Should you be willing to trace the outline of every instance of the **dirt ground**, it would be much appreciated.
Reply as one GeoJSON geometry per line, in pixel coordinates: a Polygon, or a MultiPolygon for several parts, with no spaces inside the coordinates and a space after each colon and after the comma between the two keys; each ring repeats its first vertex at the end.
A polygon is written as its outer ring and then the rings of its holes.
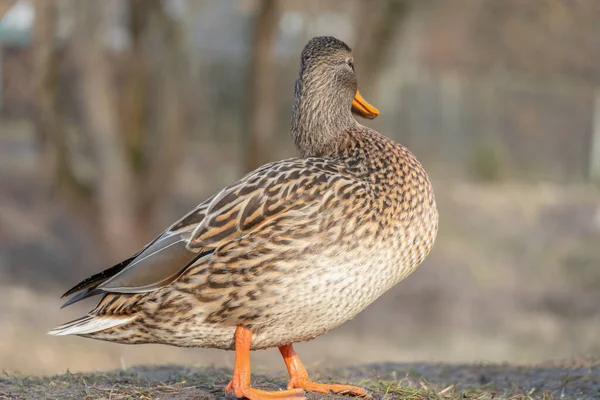
{"type": "MultiPolygon", "coordinates": [[[[323,382],[348,382],[367,388],[373,399],[562,399],[600,399],[600,362],[588,360],[579,362],[557,362],[528,366],[519,366],[504,364],[472,365],[390,363],[365,365],[361,367],[330,370],[313,373],[313,379],[323,382]]],[[[193,368],[170,366],[140,367],[101,374],[67,374],[44,378],[25,376],[0,376],[0,399],[85,399],[89,400],[110,399],[157,399],[165,400],[234,398],[224,394],[224,388],[231,376],[231,370],[216,368],[193,368]]],[[[270,390],[285,389],[286,377],[281,375],[275,377],[255,374],[252,381],[255,387],[270,390]]],[[[307,399],[334,398],[344,398],[344,396],[325,395],[307,394],[307,399]]]]}

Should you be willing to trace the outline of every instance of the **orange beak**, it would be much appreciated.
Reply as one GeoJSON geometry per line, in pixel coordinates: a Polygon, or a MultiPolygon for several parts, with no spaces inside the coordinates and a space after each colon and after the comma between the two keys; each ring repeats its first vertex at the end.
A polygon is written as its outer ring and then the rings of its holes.
{"type": "Polygon", "coordinates": [[[379,110],[370,104],[360,95],[359,91],[357,91],[353,100],[351,109],[354,114],[361,116],[368,119],[373,119],[379,115],[379,110]]]}

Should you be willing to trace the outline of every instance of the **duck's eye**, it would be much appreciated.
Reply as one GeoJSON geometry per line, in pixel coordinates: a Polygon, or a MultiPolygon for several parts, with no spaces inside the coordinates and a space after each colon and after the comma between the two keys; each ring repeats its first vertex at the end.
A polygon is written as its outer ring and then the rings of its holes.
{"type": "Polygon", "coordinates": [[[347,59],[346,62],[346,63],[354,72],[354,63],[352,59],[347,59]]]}

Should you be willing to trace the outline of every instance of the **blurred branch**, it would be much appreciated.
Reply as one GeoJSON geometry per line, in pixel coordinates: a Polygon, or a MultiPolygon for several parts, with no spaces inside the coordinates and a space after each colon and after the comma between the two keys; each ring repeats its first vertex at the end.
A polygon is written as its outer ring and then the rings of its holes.
{"type": "Polygon", "coordinates": [[[258,9],[254,25],[254,32],[252,42],[247,95],[247,100],[249,112],[249,131],[246,138],[247,142],[247,148],[246,171],[252,170],[269,160],[277,118],[277,107],[275,99],[275,71],[272,51],[279,18],[278,0],[261,0],[258,9]]]}

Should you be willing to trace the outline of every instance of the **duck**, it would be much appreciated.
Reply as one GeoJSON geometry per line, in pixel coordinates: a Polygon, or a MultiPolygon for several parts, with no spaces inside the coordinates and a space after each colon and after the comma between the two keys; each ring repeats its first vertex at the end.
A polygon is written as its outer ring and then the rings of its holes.
{"type": "Polygon", "coordinates": [[[84,280],[66,292],[63,297],[72,296],[62,307],[96,295],[102,296],[95,308],[86,315],[50,330],[50,335],[71,335],[126,344],[158,343],[186,347],[212,348],[235,351],[233,375],[225,390],[236,397],[254,399],[303,399],[306,391],[360,396],[368,394],[363,388],[344,384],[323,384],[312,381],[294,349],[293,344],[314,339],[348,321],[419,267],[432,249],[437,233],[439,219],[431,182],[422,165],[408,149],[378,132],[359,123],[356,116],[371,120],[379,115],[379,110],[366,101],[359,92],[352,51],[344,41],[331,36],[317,36],[308,41],[300,54],[300,71],[295,84],[290,133],[301,155],[263,165],[204,201],[128,259],[84,280]],[[286,390],[266,391],[251,387],[250,358],[251,350],[279,348],[291,379],[286,390]]]}

